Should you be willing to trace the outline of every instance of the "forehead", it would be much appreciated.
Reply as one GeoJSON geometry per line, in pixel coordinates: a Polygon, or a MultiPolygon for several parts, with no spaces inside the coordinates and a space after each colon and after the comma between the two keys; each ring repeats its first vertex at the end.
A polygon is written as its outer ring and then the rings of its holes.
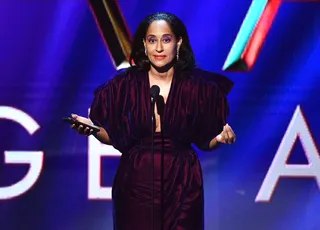
{"type": "Polygon", "coordinates": [[[149,26],[147,32],[147,36],[152,34],[155,35],[159,35],[161,36],[163,34],[173,34],[169,25],[165,20],[155,20],[157,21],[153,21],[149,26]]]}

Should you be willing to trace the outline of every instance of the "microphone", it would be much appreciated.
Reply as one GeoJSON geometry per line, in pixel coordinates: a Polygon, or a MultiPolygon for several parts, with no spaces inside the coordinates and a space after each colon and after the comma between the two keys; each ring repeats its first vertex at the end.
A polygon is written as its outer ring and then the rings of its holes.
{"type": "Polygon", "coordinates": [[[156,85],[154,85],[150,88],[151,104],[152,123],[151,131],[152,143],[151,151],[152,151],[151,155],[152,161],[151,167],[152,165],[152,228],[153,230],[155,229],[154,226],[155,221],[154,220],[154,197],[154,131],[156,126],[154,108],[155,110],[155,104],[156,100],[160,93],[160,87],[156,85]]]}
{"type": "Polygon", "coordinates": [[[151,106],[152,122],[152,136],[154,131],[153,129],[154,129],[156,124],[155,123],[155,116],[154,112],[156,99],[157,99],[160,93],[160,87],[156,85],[153,85],[150,89],[151,102],[151,106]]]}
{"type": "Polygon", "coordinates": [[[160,93],[160,89],[159,86],[155,85],[153,85],[150,89],[151,100],[153,101],[158,97],[160,93]]]}

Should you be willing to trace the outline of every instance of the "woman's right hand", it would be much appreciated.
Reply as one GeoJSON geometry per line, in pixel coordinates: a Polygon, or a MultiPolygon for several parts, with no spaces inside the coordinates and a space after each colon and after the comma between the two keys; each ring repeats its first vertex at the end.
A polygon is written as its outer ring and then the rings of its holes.
{"type": "MultiPolygon", "coordinates": [[[[84,126],[80,124],[80,125],[77,126],[76,124],[72,124],[71,127],[73,129],[77,130],[79,134],[87,136],[91,135],[93,133],[93,129],[87,128],[89,127],[84,128],[84,126]]],[[[93,123],[87,118],[80,116],[76,114],[71,114],[72,118],[76,119],[78,121],[89,125],[93,125],[93,123]]]]}

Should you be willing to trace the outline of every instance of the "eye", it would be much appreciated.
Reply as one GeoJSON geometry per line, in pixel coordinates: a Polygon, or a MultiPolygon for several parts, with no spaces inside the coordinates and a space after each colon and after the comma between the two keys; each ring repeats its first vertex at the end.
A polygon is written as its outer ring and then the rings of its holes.
{"type": "Polygon", "coordinates": [[[168,43],[172,40],[169,38],[164,38],[163,41],[164,43],[168,43]]]}
{"type": "Polygon", "coordinates": [[[149,37],[148,42],[152,44],[156,42],[156,39],[152,38],[150,38],[149,37]]]}

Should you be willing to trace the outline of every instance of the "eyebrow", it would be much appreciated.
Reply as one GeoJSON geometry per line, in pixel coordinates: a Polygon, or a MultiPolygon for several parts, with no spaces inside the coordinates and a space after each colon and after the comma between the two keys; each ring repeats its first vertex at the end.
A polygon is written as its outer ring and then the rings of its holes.
{"type": "MultiPolygon", "coordinates": [[[[157,36],[153,34],[149,34],[149,35],[146,36],[148,37],[155,37],[157,36]]],[[[164,34],[161,36],[168,36],[173,37],[173,35],[169,34],[164,34]]]]}

